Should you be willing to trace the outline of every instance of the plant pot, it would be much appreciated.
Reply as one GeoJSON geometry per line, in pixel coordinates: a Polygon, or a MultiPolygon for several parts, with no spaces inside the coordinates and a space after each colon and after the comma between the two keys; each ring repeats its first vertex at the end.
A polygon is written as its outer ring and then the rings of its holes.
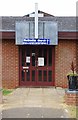
{"type": "Polygon", "coordinates": [[[76,90],[78,90],[78,76],[76,76],[76,90]]]}
{"type": "Polygon", "coordinates": [[[68,75],[67,78],[68,78],[69,90],[76,90],[76,83],[77,79],[76,81],[76,76],[72,76],[68,75]]]}

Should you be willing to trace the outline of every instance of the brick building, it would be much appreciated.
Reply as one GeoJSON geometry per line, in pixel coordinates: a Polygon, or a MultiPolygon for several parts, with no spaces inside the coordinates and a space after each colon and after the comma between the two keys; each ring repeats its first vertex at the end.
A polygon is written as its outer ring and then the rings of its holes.
{"type": "Polygon", "coordinates": [[[13,16],[7,17],[2,17],[2,28],[0,31],[1,34],[2,32],[2,84],[4,88],[14,88],[23,86],[28,87],[34,86],[38,87],[49,86],[59,86],[64,88],[68,86],[67,78],[66,75],[70,72],[72,60],[76,66],[78,64],[76,59],[77,55],[77,46],[78,42],[77,41],[76,22],[76,18],[74,17],[56,17],[40,11],[37,13],[41,13],[43,17],[39,17],[38,19],[39,25],[39,38],[37,39],[31,39],[34,33],[34,18],[29,16],[31,15],[30,14],[22,17],[11,17],[13,16]],[[22,43],[17,39],[23,39],[22,43]],[[49,37],[50,35],[50,38],[52,34],[52,41],[49,37]],[[53,39],[55,40],[53,44],[53,39]],[[25,26],[29,26],[28,28],[25,26]],[[20,36],[24,36],[23,38],[20,36]],[[31,42],[34,41],[33,43],[31,42]]]}

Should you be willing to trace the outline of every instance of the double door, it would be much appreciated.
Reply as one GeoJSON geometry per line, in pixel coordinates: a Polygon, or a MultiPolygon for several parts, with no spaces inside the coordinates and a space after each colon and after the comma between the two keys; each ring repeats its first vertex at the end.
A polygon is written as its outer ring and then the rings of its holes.
{"type": "Polygon", "coordinates": [[[20,86],[53,86],[54,84],[54,47],[50,46],[22,46],[24,47],[20,47],[20,86]]]}

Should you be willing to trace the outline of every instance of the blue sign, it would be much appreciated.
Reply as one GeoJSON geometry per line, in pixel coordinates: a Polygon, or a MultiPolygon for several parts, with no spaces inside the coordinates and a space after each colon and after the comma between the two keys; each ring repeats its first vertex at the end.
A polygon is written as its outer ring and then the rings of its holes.
{"type": "Polygon", "coordinates": [[[44,39],[46,38],[41,39],[37,39],[33,38],[35,39],[28,38],[24,38],[23,43],[25,45],[50,45],[50,39],[44,39]]]}

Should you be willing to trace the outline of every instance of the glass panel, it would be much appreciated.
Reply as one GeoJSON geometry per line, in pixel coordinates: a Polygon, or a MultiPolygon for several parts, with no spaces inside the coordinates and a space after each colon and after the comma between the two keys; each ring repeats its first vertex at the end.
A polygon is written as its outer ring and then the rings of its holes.
{"type": "Polygon", "coordinates": [[[47,64],[47,49],[44,49],[43,58],[44,56],[44,66],[48,65],[47,64]]]}
{"type": "Polygon", "coordinates": [[[32,66],[35,66],[35,56],[32,56],[32,66]]]}
{"type": "Polygon", "coordinates": [[[48,52],[48,65],[51,66],[52,66],[52,48],[50,48],[48,52]]]}
{"type": "Polygon", "coordinates": [[[29,66],[30,66],[30,50],[26,50],[26,65],[29,66]]]}
{"type": "Polygon", "coordinates": [[[47,71],[43,71],[43,80],[46,81],[47,81],[47,71]]]}
{"type": "Polygon", "coordinates": [[[22,49],[22,66],[24,66],[25,62],[25,51],[26,50],[22,49]]]}
{"type": "Polygon", "coordinates": [[[35,50],[32,50],[32,66],[35,66],[35,50]]]}
{"type": "Polygon", "coordinates": [[[51,82],[52,80],[52,71],[48,71],[48,81],[51,82]]]}
{"type": "Polygon", "coordinates": [[[30,63],[27,63],[27,66],[30,66],[30,63]]]}
{"type": "Polygon", "coordinates": [[[22,69],[22,81],[25,81],[25,76],[24,78],[25,73],[22,69]]]}
{"type": "Polygon", "coordinates": [[[42,57],[42,49],[39,49],[38,52],[38,57],[42,57]]]}
{"type": "Polygon", "coordinates": [[[28,70],[26,70],[26,80],[29,81],[30,81],[30,71],[28,70]]]}
{"type": "Polygon", "coordinates": [[[40,69],[38,72],[38,81],[42,81],[42,71],[40,69]]]}
{"type": "Polygon", "coordinates": [[[35,70],[33,70],[32,73],[32,81],[35,81],[35,70]]]}
{"type": "Polygon", "coordinates": [[[26,50],[26,56],[30,56],[30,50],[26,50]]]}

